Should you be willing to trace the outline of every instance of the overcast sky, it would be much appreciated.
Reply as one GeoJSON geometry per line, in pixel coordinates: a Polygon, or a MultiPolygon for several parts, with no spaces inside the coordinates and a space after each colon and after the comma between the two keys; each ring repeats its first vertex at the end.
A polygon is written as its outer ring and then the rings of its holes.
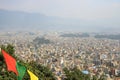
{"type": "Polygon", "coordinates": [[[104,23],[110,24],[107,26],[113,25],[111,26],[115,27],[113,26],[120,27],[120,0],[0,0],[0,9],[14,10],[21,11],[29,12],[40,13],[44,14],[48,16],[56,16],[66,18],[75,18],[83,20],[93,21],[97,21],[96,24],[98,23],[101,24],[106,24],[104,23]]]}

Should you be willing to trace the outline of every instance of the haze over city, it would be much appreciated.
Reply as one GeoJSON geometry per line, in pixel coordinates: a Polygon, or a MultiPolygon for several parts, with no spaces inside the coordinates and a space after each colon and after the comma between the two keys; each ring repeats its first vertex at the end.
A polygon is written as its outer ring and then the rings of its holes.
{"type": "Polygon", "coordinates": [[[120,26],[120,1],[118,0],[76,0],[34,0],[19,0],[21,1],[13,0],[0,0],[0,26],[1,30],[22,30],[23,28],[26,30],[35,29],[33,30],[38,30],[57,31],[70,31],[89,32],[119,32],[120,26]]]}

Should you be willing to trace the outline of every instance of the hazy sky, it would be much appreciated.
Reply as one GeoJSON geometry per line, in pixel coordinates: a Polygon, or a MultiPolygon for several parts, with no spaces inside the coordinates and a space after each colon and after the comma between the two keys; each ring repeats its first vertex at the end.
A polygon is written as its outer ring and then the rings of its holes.
{"type": "Polygon", "coordinates": [[[113,26],[120,27],[120,0],[0,0],[0,9],[15,10],[20,11],[40,13],[44,14],[48,16],[56,16],[66,18],[75,18],[85,20],[92,21],[96,21],[96,25],[97,23],[105,25],[106,24],[110,24],[106,26],[108,26],[113,25],[111,26],[115,27],[113,26]]]}
{"type": "Polygon", "coordinates": [[[1,9],[16,10],[31,12],[36,12],[43,13],[47,15],[53,16],[68,17],[76,18],[89,19],[93,19],[110,18],[114,18],[119,16],[120,18],[119,14],[120,16],[120,0],[0,0],[0,7],[1,9]]]}

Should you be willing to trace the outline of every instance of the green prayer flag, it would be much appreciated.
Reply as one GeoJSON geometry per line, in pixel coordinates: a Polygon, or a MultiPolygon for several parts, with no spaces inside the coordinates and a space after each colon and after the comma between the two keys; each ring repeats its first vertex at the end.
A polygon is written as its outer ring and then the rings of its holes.
{"type": "Polygon", "coordinates": [[[23,80],[22,79],[24,76],[26,72],[26,67],[24,66],[18,62],[17,62],[16,66],[18,73],[17,79],[19,80],[23,80]]]}

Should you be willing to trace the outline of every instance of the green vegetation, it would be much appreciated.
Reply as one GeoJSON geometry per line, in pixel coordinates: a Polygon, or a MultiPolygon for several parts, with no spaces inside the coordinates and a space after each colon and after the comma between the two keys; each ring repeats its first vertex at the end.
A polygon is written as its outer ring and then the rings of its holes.
{"type": "Polygon", "coordinates": [[[70,33],[68,34],[63,34],[59,36],[64,37],[89,37],[90,35],[86,33],[79,34],[79,33],[74,34],[70,33]]]}
{"type": "Polygon", "coordinates": [[[90,80],[90,75],[83,74],[79,69],[75,68],[71,69],[66,68],[62,69],[64,70],[66,76],[65,80],[90,80]]]}
{"type": "Polygon", "coordinates": [[[106,38],[111,39],[120,40],[120,34],[116,34],[118,35],[96,35],[93,37],[98,38],[106,38]]]}
{"type": "MultiPolygon", "coordinates": [[[[55,76],[54,75],[50,70],[50,69],[46,67],[39,64],[36,64],[36,62],[24,63],[23,61],[19,61],[21,64],[27,67],[27,69],[34,73],[39,79],[40,80],[56,80],[55,76]]],[[[24,80],[30,80],[30,78],[28,74],[29,73],[26,73],[23,79],[24,80]]]]}
{"type": "Polygon", "coordinates": [[[99,78],[96,76],[91,77],[90,74],[83,74],[80,70],[75,67],[76,68],[71,69],[65,68],[63,70],[65,73],[66,78],[63,80],[106,80],[106,77],[103,75],[99,77],[101,78],[99,78]]]}
{"type": "Polygon", "coordinates": [[[50,40],[46,39],[43,37],[39,38],[41,37],[38,37],[36,38],[32,41],[38,44],[46,44],[50,43],[50,40]]]}
{"type": "Polygon", "coordinates": [[[9,45],[4,46],[6,45],[1,45],[1,49],[5,50],[5,51],[11,55],[14,55],[15,50],[13,45],[11,44],[7,44],[9,45]]]}
{"type": "Polygon", "coordinates": [[[51,43],[51,41],[47,39],[46,39],[43,37],[36,37],[33,41],[33,43],[35,46],[36,49],[38,47],[42,45],[40,44],[47,44],[51,43]]]}

